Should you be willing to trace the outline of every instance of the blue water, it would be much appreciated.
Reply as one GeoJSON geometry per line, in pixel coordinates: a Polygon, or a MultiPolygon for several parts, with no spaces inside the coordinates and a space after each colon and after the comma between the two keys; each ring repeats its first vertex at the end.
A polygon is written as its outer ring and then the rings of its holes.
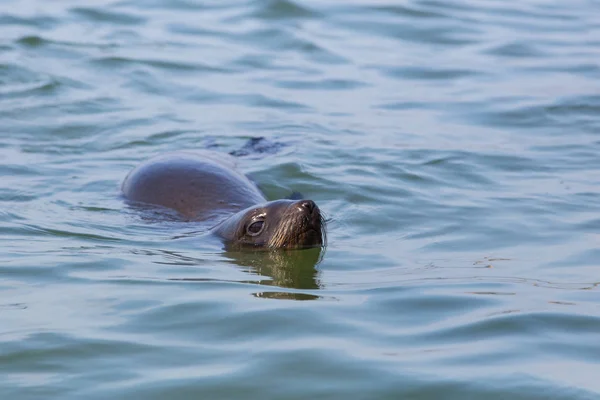
{"type": "Polygon", "coordinates": [[[600,4],[596,1],[391,1],[223,0],[74,1],[4,0],[0,7],[0,397],[4,399],[456,399],[600,399],[600,274],[600,4]],[[123,203],[118,186],[130,169],[153,154],[182,149],[208,149],[222,153],[237,152],[253,137],[264,137],[273,147],[237,157],[238,164],[272,200],[297,191],[316,201],[328,218],[328,249],[277,253],[226,252],[219,241],[199,235],[192,225],[141,213],[123,203]]]}

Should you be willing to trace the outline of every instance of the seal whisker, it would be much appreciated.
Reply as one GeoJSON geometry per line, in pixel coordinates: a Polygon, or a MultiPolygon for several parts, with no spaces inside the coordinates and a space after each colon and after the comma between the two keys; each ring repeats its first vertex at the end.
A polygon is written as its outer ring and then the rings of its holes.
{"type": "Polygon", "coordinates": [[[326,247],[327,243],[327,239],[326,226],[329,221],[331,221],[331,218],[327,219],[325,218],[323,214],[321,214],[320,217],[321,229],[322,243],[322,247],[326,247]]]}

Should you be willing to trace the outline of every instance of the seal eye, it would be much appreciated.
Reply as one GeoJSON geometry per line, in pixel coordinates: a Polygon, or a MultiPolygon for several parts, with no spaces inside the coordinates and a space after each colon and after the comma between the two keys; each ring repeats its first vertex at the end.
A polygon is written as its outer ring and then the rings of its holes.
{"type": "Polygon", "coordinates": [[[262,230],[264,225],[264,221],[255,221],[247,227],[247,233],[251,236],[255,236],[259,234],[262,230]]]}

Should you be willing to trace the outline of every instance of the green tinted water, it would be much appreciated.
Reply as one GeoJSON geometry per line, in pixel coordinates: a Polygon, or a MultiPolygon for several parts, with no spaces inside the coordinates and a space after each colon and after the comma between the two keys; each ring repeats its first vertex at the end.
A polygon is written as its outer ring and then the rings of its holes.
{"type": "Polygon", "coordinates": [[[600,222],[600,66],[600,21],[596,2],[404,1],[144,1],[28,1],[3,1],[0,12],[0,397],[21,399],[194,398],[287,399],[591,399],[600,396],[600,296],[597,290],[600,222]],[[327,251],[262,254],[225,252],[218,241],[199,237],[190,225],[143,217],[119,198],[119,183],[133,166],[156,153],[205,147],[225,153],[241,149],[249,138],[259,136],[281,144],[277,151],[238,157],[240,165],[273,200],[297,191],[316,201],[329,218],[327,251]]]}

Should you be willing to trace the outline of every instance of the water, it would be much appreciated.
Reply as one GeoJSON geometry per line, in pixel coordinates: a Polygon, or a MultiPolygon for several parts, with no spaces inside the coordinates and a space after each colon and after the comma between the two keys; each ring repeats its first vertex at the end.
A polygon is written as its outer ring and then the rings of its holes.
{"type": "Polygon", "coordinates": [[[589,399],[600,398],[600,300],[598,266],[600,231],[600,22],[598,1],[385,1],[233,0],[72,1],[4,0],[0,8],[0,397],[20,399],[195,398],[230,399],[589,399]],[[274,151],[237,157],[240,165],[273,200],[297,191],[316,201],[329,218],[327,250],[262,255],[224,252],[218,242],[195,238],[193,228],[173,221],[146,219],[119,199],[119,183],[132,167],[153,154],[180,149],[207,148],[225,153],[242,149],[248,138],[261,136],[279,145],[274,151]]]}

